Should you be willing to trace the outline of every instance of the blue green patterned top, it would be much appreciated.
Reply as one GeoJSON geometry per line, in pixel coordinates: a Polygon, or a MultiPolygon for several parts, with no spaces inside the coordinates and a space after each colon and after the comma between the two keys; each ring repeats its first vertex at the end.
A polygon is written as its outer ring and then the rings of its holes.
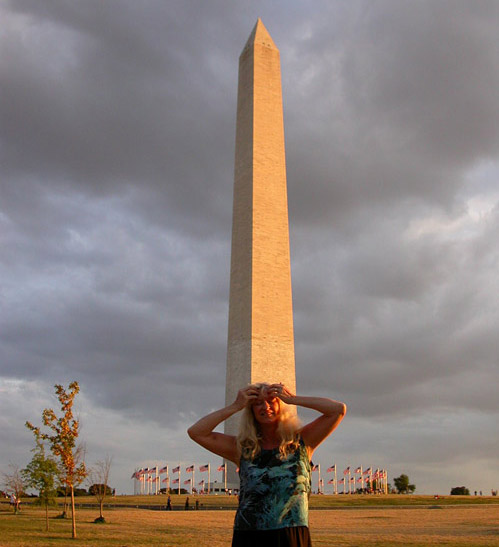
{"type": "Polygon", "coordinates": [[[234,530],[267,530],[300,526],[308,526],[308,500],[310,493],[310,485],[311,469],[306,447],[300,438],[300,444],[296,451],[283,460],[279,459],[279,449],[266,450],[262,449],[256,458],[252,461],[241,458],[239,471],[240,479],[239,505],[235,517],[234,530]]]}

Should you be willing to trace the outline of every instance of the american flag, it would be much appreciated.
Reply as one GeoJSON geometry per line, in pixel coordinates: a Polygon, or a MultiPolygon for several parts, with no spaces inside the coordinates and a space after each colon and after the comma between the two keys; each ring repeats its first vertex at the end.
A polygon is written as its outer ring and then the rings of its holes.
{"type": "Polygon", "coordinates": [[[191,473],[194,472],[194,465],[192,465],[188,467],[187,466],[186,471],[187,473],[191,473]]]}
{"type": "Polygon", "coordinates": [[[217,468],[217,471],[224,471],[225,469],[225,463],[221,465],[217,468]]]}
{"type": "Polygon", "coordinates": [[[209,464],[204,465],[200,466],[199,470],[201,471],[199,472],[204,472],[209,470],[209,464]]]}
{"type": "Polygon", "coordinates": [[[336,465],[334,465],[330,467],[327,470],[327,472],[335,472],[336,470],[336,465]]]}
{"type": "Polygon", "coordinates": [[[343,484],[345,483],[345,479],[343,478],[339,480],[338,483],[339,484],[343,484]]]}
{"type": "Polygon", "coordinates": [[[319,469],[319,464],[313,464],[311,468],[311,471],[318,471],[319,469]]]}
{"type": "Polygon", "coordinates": [[[355,469],[355,473],[362,473],[362,467],[360,466],[355,469]]]}
{"type": "Polygon", "coordinates": [[[166,473],[168,473],[168,467],[167,465],[163,467],[159,470],[159,474],[166,473]]]}
{"type": "Polygon", "coordinates": [[[178,479],[174,479],[172,482],[172,484],[177,484],[179,483],[179,479],[177,478],[178,479]]]}
{"type": "Polygon", "coordinates": [[[364,475],[369,474],[371,474],[372,470],[372,468],[370,467],[363,472],[364,475]]]}
{"type": "Polygon", "coordinates": [[[132,474],[131,479],[139,479],[140,475],[140,473],[141,472],[137,471],[132,474]]]}
{"type": "Polygon", "coordinates": [[[175,473],[178,473],[180,470],[180,466],[178,466],[176,467],[172,470],[173,475],[175,473]]]}
{"type": "Polygon", "coordinates": [[[330,480],[329,479],[328,484],[334,484],[335,481],[334,480],[330,480]]]}
{"type": "Polygon", "coordinates": [[[199,482],[198,485],[204,485],[204,482],[206,481],[203,480],[199,482]]]}
{"type": "Polygon", "coordinates": [[[188,478],[190,479],[188,479],[184,481],[184,485],[190,484],[190,483],[192,479],[188,478]]]}
{"type": "Polygon", "coordinates": [[[344,475],[346,475],[350,473],[350,467],[347,467],[343,472],[344,475]]]}

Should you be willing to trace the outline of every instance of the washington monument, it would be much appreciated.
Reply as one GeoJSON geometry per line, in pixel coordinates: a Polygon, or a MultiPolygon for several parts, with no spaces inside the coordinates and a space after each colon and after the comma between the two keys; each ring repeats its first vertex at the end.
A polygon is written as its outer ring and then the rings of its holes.
{"type": "MultiPolygon", "coordinates": [[[[231,260],[226,387],[226,404],[232,404],[240,388],[255,382],[283,383],[294,391],[296,387],[292,301],[283,114],[279,51],[259,18],[239,58],[239,66],[231,260]]],[[[235,415],[225,422],[225,433],[236,436],[240,415],[235,415]]],[[[227,482],[237,483],[235,466],[227,461],[227,482]]]]}

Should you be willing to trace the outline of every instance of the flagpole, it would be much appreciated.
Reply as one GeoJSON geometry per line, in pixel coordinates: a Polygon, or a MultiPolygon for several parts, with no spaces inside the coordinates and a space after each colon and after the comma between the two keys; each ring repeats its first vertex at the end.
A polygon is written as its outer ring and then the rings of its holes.
{"type": "Polygon", "coordinates": [[[334,472],[334,494],[336,495],[338,494],[337,489],[337,476],[336,465],[335,463],[334,472]]]}
{"type": "Polygon", "coordinates": [[[320,462],[318,465],[318,493],[322,492],[321,491],[321,477],[320,462]]]}
{"type": "Polygon", "coordinates": [[[227,493],[227,462],[224,462],[224,489],[226,495],[227,493]]]}
{"type": "Polygon", "coordinates": [[[181,466],[179,462],[179,472],[178,477],[179,481],[178,485],[179,483],[178,490],[178,495],[180,495],[181,485],[181,466]]]}
{"type": "Polygon", "coordinates": [[[207,493],[210,494],[210,463],[208,463],[208,484],[207,493]]]}
{"type": "Polygon", "coordinates": [[[193,464],[192,472],[191,489],[191,496],[193,493],[193,486],[195,482],[195,467],[193,464]]]}

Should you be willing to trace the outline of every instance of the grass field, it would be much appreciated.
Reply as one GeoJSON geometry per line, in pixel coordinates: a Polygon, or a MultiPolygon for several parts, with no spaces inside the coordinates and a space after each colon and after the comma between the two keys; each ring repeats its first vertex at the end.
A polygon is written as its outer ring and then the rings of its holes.
{"type": "MultiPolygon", "coordinates": [[[[369,546],[384,547],[401,546],[418,547],[439,545],[456,547],[499,546],[499,506],[497,498],[451,497],[437,500],[423,496],[336,496],[313,496],[311,500],[310,527],[314,546],[369,546]]],[[[129,507],[108,507],[105,511],[106,524],[94,524],[93,520],[98,516],[98,508],[82,508],[77,511],[77,540],[71,540],[71,519],[50,519],[50,532],[45,532],[44,512],[39,508],[25,504],[20,514],[14,515],[7,503],[0,504],[0,546],[38,547],[43,546],[147,546],[151,545],[174,546],[218,547],[230,545],[234,508],[219,510],[223,503],[235,504],[235,499],[212,496],[202,498],[205,510],[189,511],[178,510],[170,512],[147,509],[138,509],[133,506],[151,503],[151,497],[126,497],[113,498],[112,502],[130,501],[129,507]]],[[[176,497],[172,501],[182,507],[186,496],[176,497]]],[[[51,517],[59,512],[54,509],[51,517]]]]}

